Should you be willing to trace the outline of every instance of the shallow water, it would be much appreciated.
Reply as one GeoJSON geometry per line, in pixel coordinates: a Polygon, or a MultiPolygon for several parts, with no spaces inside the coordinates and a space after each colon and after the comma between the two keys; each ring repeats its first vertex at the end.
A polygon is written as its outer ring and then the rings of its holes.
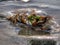
{"type": "MultiPolygon", "coordinates": [[[[32,2],[34,1],[28,3],[16,2],[0,2],[0,13],[6,12],[16,9],[23,8],[24,6],[24,8],[28,7],[37,8],[47,12],[49,15],[54,16],[58,24],[60,24],[60,8],[59,1],[52,3],[51,1],[48,5],[46,2],[46,1],[42,3],[41,3],[37,1],[36,3],[36,0],[33,4],[32,2]],[[58,4],[55,3],[59,2],[58,3],[58,4]],[[31,3],[31,4],[30,5],[30,3],[31,3]],[[39,7],[39,5],[40,5],[40,6],[39,7]]],[[[0,19],[0,45],[29,45],[26,43],[28,39],[26,41],[26,38],[22,38],[17,35],[17,33],[20,29],[21,28],[11,25],[9,21],[2,19],[0,19]]],[[[60,36],[60,32],[57,33],[53,33],[52,36],[56,36],[57,37],[58,35],[59,38],[57,39],[55,40],[58,40],[58,44],[60,41],[59,39],[60,39],[60,38],[59,34],[60,36]]],[[[5,14],[4,16],[6,16],[5,14]]],[[[41,2],[42,2],[42,1],[41,0],[41,2]]]]}

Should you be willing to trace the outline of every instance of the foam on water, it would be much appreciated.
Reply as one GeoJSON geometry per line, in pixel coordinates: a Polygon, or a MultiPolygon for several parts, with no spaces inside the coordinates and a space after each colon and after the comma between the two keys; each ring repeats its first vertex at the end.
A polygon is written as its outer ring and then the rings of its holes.
{"type": "Polygon", "coordinates": [[[56,33],[57,31],[57,33],[60,32],[60,26],[53,17],[52,23],[53,21],[53,25],[51,26],[52,30],[52,32],[56,33]]]}

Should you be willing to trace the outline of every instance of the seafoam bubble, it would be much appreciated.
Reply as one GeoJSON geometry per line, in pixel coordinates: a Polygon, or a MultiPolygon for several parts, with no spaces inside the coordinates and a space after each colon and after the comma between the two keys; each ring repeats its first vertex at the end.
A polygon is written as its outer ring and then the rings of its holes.
{"type": "Polygon", "coordinates": [[[29,2],[31,0],[20,0],[24,2],[29,2]]]}
{"type": "Polygon", "coordinates": [[[37,13],[44,15],[48,15],[47,14],[45,11],[40,10],[36,10],[36,14],[37,13]]]}
{"type": "Polygon", "coordinates": [[[14,15],[10,12],[7,13],[11,15],[9,16],[13,16],[14,15]]]}

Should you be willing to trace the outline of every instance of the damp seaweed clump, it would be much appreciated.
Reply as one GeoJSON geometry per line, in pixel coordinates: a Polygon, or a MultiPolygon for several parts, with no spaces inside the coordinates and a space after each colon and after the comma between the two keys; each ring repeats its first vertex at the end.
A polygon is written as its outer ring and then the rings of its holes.
{"type": "Polygon", "coordinates": [[[16,14],[12,14],[14,15],[7,18],[7,19],[13,23],[14,25],[18,24],[19,27],[22,28],[18,33],[20,35],[39,35],[50,34],[51,28],[51,23],[52,17],[51,16],[39,13],[38,14],[36,10],[30,10],[26,9],[28,10],[25,9],[24,10],[20,10],[16,12],[14,13],[16,14]]]}

